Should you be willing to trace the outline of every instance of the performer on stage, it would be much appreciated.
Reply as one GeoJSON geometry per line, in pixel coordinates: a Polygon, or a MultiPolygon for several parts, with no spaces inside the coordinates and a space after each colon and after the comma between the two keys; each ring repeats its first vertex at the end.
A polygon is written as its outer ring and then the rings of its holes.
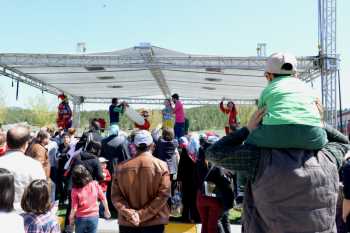
{"type": "Polygon", "coordinates": [[[143,116],[144,120],[144,124],[142,125],[140,125],[136,123],[134,124],[136,128],[140,129],[141,130],[149,130],[150,126],[150,122],[148,120],[149,114],[147,110],[143,110],[140,115],[143,116]]]}
{"type": "Polygon", "coordinates": [[[58,105],[58,109],[57,120],[56,120],[58,128],[63,128],[66,132],[72,125],[72,113],[71,109],[69,105],[68,98],[66,95],[62,94],[61,94],[57,97],[62,100],[60,101],[62,102],[58,105]]]}
{"type": "Polygon", "coordinates": [[[225,132],[227,136],[230,132],[237,130],[236,129],[238,128],[239,124],[238,116],[238,112],[235,105],[233,101],[229,100],[227,104],[227,107],[224,107],[224,105],[225,97],[223,97],[221,101],[219,106],[221,111],[227,115],[228,116],[228,120],[226,125],[225,126],[225,132]]]}

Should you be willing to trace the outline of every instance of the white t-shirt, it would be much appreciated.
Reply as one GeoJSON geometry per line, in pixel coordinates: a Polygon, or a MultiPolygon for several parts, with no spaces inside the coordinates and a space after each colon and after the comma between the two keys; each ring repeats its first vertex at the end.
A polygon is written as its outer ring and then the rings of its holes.
{"type": "Polygon", "coordinates": [[[25,232],[24,227],[24,223],[23,219],[20,215],[13,212],[8,213],[4,212],[0,212],[0,226],[1,232],[18,233],[23,233],[25,232]]]}
{"type": "Polygon", "coordinates": [[[42,166],[40,162],[32,158],[27,156],[22,152],[18,150],[9,150],[4,156],[0,157],[0,167],[8,170],[14,175],[15,187],[15,199],[14,206],[15,210],[19,213],[23,212],[20,205],[21,199],[24,191],[27,186],[34,180],[38,179],[42,179],[46,180],[46,176],[42,166]]]}

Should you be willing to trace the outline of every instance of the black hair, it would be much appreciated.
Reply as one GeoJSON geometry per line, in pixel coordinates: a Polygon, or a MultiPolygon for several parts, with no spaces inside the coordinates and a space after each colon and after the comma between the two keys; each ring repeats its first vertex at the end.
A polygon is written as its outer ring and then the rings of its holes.
{"type": "Polygon", "coordinates": [[[179,100],[179,95],[176,93],[171,96],[171,97],[177,100],[179,100]]]}
{"type": "Polygon", "coordinates": [[[23,126],[18,126],[14,128],[13,128],[8,131],[6,136],[7,146],[11,149],[19,149],[27,143],[30,139],[30,134],[28,128],[23,126]]]}
{"type": "Polygon", "coordinates": [[[77,165],[73,168],[72,175],[72,181],[73,187],[78,188],[82,188],[93,180],[91,175],[89,171],[82,165],[77,165]]]}
{"type": "Polygon", "coordinates": [[[117,104],[118,102],[118,98],[112,98],[112,104],[117,104]]]}
{"type": "Polygon", "coordinates": [[[91,121],[91,125],[90,123],[92,130],[98,131],[99,129],[100,131],[100,125],[97,119],[94,119],[91,121]]]}
{"type": "Polygon", "coordinates": [[[138,153],[142,153],[148,151],[149,150],[149,146],[146,145],[148,144],[142,143],[137,146],[136,147],[138,153]]]}
{"type": "Polygon", "coordinates": [[[100,142],[93,140],[92,140],[88,142],[86,149],[86,151],[93,154],[97,156],[99,156],[101,151],[101,147],[102,147],[100,142]]]}
{"type": "Polygon", "coordinates": [[[9,212],[13,211],[13,206],[15,195],[14,177],[12,173],[6,169],[2,168],[0,168],[0,211],[9,212]]]}
{"type": "Polygon", "coordinates": [[[293,65],[290,63],[284,63],[281,68],[282,70],[291,71],[293,69],[293,65]]]}
{"type": "Polygon", "coordinates": [[[22,197],[21,204],[22,209],[26,212],[31,213],[38,214],[42,214],[47,213],[50,209],[51,206],[50,201],[50,191],[49,186],[46,180],[38,179],[40,180],[35,180],[31,182],[27,188],[25,190],[22,197]]]}

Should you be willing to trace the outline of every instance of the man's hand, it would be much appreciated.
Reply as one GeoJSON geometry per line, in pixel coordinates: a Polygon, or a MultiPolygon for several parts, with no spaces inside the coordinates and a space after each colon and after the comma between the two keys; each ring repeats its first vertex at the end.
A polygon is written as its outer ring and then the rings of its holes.
{"type": "Polygon", "coordinates": [[[248,130],[251,132],[256,128],[257,128],[259,124],[262,120],[262,119],[264,116],[266,112],[266,110],[265,108],[261,108],[254,112],[254,113],[251,117],[247,125],[248,130]]]}
{"type": "Polygon", "coordinates": [[[140,222],[140,218],[138,213],[136,212],[138,211],[134,211],[129,220],[133,225],[138,226],[139,226],[140,222]]]}

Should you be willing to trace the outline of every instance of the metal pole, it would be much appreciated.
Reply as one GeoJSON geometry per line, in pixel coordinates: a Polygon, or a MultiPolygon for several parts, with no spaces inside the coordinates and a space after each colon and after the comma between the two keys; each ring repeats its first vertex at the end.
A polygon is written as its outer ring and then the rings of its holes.
{"type": "Polygon", "coordinates": [[[339,69],[338,71],[338,82],[339,98],[339,109],[340,107],[339,111],[340,127],[341,130],[340,131],[344,133],[345,132],[343,128],[342,110],[342,105],[341,90],[340,75],[339,69]]]}

